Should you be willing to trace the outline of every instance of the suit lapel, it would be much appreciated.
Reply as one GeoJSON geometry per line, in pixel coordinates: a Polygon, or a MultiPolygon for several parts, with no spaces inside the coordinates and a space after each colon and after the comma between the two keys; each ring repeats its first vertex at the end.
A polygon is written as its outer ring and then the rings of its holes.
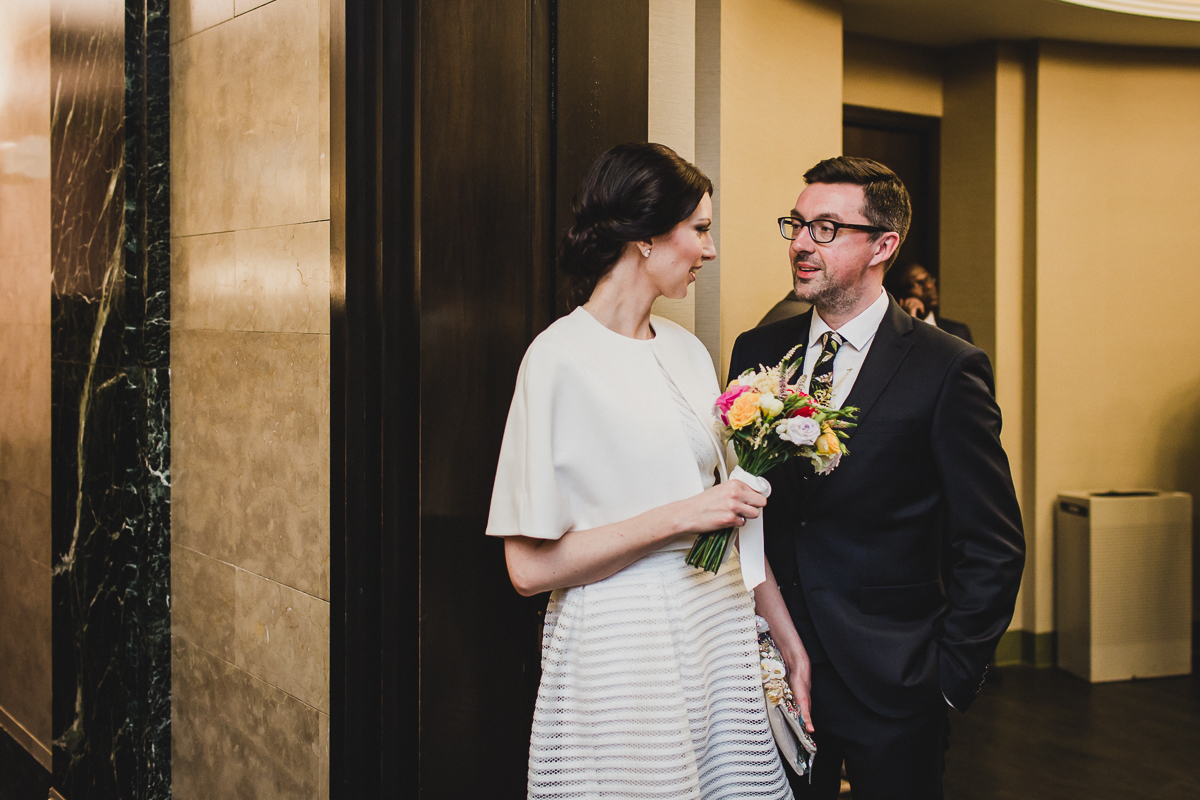
{"type": "MultiPolygon", "coordinates": [[[[842,406],[858,408],[857,422],[861,425],[868,415],[873,405],[892,378],[912,346],[912,341],[906,337],[912,331],[913,319],[891,298],[888,311],[881,322],[856,382],[842,406]]],[[[851,440],[858,427],[846,431],[851,440]]]]}
{"type": "MultiPolygon", "coordinates": [[[[793,318],[794,324],[786,327],[781,333],[781,337],[776,346],[779,351],[772,363],[764,366],[771,367],[777,365],[784,356],[791,350],[798,347],[796,352],[802,360],[807,349],[812,317],[815,309],[810,310],[793,318]]],[[[805,366],[802,362],[793,381],[805,372],[805,366]]]]}

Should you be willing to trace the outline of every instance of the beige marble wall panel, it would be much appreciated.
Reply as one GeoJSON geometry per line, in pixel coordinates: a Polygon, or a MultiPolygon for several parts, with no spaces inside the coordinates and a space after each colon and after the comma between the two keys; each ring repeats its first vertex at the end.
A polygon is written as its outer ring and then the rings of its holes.
{"type": "Polygon", "coordinates": [[[174,481],[172,511],[173,538],[176,543],[318,597],[329,599],[328,495],[329,491],[329,339],[324,335],[201,331],[175,331],[172,342],[172,458],[174,481]]]}
{"type": "Polygon", "coordinates": [[[0,550],[0,626],[0,705],[48,750],[51,743],[51,593],[50,569],[23,558],[0,550]]]}
{"type": "MultiPolygon", "coordinates": [[[[0,242],[4,242],[3,250],[0,254],[0,306],[4,311],[0,325],[6,327],[12,325],[43,325],[48,327],[50,320],[50,293],[51,275],[48,230],[43,251],[24,254],[10,254],[10,245],[19,244],[20,236],[6,241],[0,234],[0,242]]],[[[0,189],[0,219],[6,218],[9,209],[8,194],[0,189]]]]}
{"type": "Polygon", "coordinates": [[[320,165],[319,178],[320,182],[319,213],[321,219],[328,219],[330,215],[330,112],[330,27],[331,17],[330,0],[318,0],[319,48],[319,125],[320,165]]]}
{"type": "Polygon", "coordinates": [[[176,544],[172,548],[171,561],[172,583],[172,631],[174,636],[182,638],[231,663],[235,660],[234,627],[236,600],[235,586],[237,570],[234,566],[176,544]]]}
{"type": "Polygon", "coordinates": [[[33,491],[23,485],[0,479],[0,559],[9,555],[28,560],[45,569],[50,569],[51,547],[51,508],[49,495],[33,491]]]}
{"type": "MultiPolygon", "coordinates": [[[[50,253],[50,189],[48,177],[49,138],[24,137],[16,142],[0,141],[0,205],[0,240],[4,257],[31,256],[40,261],[36,276],[45,307],[44,317],[49,320],[50,253]],[[34,180],[22,175],[12,175],[7,170],[24,169],[28,167],[15,163],[17,149],[38,153],[44,149],[47,171],[45,180],[34,180]]],[[[21,277],[22,285],[32,280],[33,276],[21,277]]]]}
{"type": "Polygon", "coordinates": [[[276,0],[235,0],[235,13],[240,15],[261,7],[276,0]]]}
{"type": "Polygon", "coordinates": [[[172,49],[171,122],[172,176],[172,234],[178,236],[313,221],[329,217],[322,174],[329,172],[321,142],[329,111],[327,102],[322,106],[322,22],[318,0],[278,0],[183,40],[172,49]]]}
{"type": "Polygon", "coordinates": [[[172,0],[169,13],[170,33],[170,40],[172,44],[228,20],[232,19],[235,13],[234,0],[172,0]]]}
{"type": "Polygon", "coordinates": [[[249,572],[238,570],[235,577],[236,613],[234,632],[236,653],[235,664],[255,676],[328,714],[329,654],[329,603],[249,572]]]}
{"type": "Polygon", "coordinates": [[[290,800],[316,797],[319,793],[321,732],[319,711],[177,637],[173,643],[173,715],[172,792],[175,800],[290,800]]]}
{"type": "Polygon", "coordinates": [[[0,362],[0,446],[0,478],[43,494],[50,495],[51,395],[50,360],[51,354],[50,328],[48,323],[44,325],[0,325],[0,346],[4,349],[0,362]]]}
{"type": "Polygon", "coordinates": [[[319,718],[319,767],[318,800],[330,800],[329,761],[330,716],[322,713],[319,718]]]}
{"type": "Polygon", "coordinates": [[[4,256],[46,254],[45,270],[47,282],[42,284],[43,298],[48,281],[50,238],[50,116],[49,112],[50,74],[49,1],[0,4],[0,251],[4,256]]]}
{"type": "Polygon", "coordinates": [[[179,238],[172,242],[172,324],[174,329],[196,329],[314,333],[329,333],[329,222],[311,223],[179,238]]]}

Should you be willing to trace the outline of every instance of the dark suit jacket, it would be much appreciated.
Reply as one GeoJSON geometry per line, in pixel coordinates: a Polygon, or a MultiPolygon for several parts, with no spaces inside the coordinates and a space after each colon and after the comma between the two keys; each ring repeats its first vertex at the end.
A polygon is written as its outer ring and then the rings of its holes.
{"type": "MultiPolygon", "coordinates": [[[[910,317],[893,299],[845,405],[859,407],[859,423],[847,442],[849,452],[830,476],[815,476],[809,463],[794,458],[766,475],[774,488],[764,517],[767,555],[803,641],[815,661],[827,659],[859,699],[878,713],[899,719],[941,702],[942,692],[958,710],[965,710],[979,691],[988,661],[1011,619],[1024,561],[1022,524],[1006,456],[999,441],[1001,421],[986,353],[935,327],[910,317]],[[943,550],[949,554],[943,579],[943,550]]],[[[733,347],[731,377],[750,367],[775,365],[795,344],[807,344],[811,312],[743,333],[733,347]]]]}
{"type": "Polygon", "coordinates": [[[973,339],[969,328],[965,323],[945,318],[935,313],[936,326],[943,330],[964,340],[969,343],[974,344],[973,339]]]}

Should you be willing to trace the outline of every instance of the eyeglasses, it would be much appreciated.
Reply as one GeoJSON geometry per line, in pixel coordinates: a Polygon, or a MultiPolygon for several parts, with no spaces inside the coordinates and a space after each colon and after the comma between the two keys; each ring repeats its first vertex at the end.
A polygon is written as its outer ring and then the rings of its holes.
{"type": "Polygon", "coordinates": [[[778,218],[781,235],[790,242],[798,238],[803,227],[808,227],[811,239],[817,243],[829,243],[833,241],[840,229],[845,228],[869,232],[889,232],[888,228],[857,224],[844,223],[821,219],[809,221],[789,216],[778,218]]]}

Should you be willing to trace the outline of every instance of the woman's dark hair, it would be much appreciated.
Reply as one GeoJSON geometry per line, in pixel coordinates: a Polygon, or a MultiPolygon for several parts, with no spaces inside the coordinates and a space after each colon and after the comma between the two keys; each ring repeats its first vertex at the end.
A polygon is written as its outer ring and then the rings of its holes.
{"type": "Polygon", "coordinates": [[[619,259],[627,243],[644,240],[667,233],[693,213],[706,193],[713,194],[713,183],[695,166],[664,145],[652,143],[618,145],[603,154],[593,163],[579,192],[573,200],[574,222],[559,244],[558,266],[568,276],[567,299],[572,308],[587,301],[599,280],[610,271],[619,259]]]}

